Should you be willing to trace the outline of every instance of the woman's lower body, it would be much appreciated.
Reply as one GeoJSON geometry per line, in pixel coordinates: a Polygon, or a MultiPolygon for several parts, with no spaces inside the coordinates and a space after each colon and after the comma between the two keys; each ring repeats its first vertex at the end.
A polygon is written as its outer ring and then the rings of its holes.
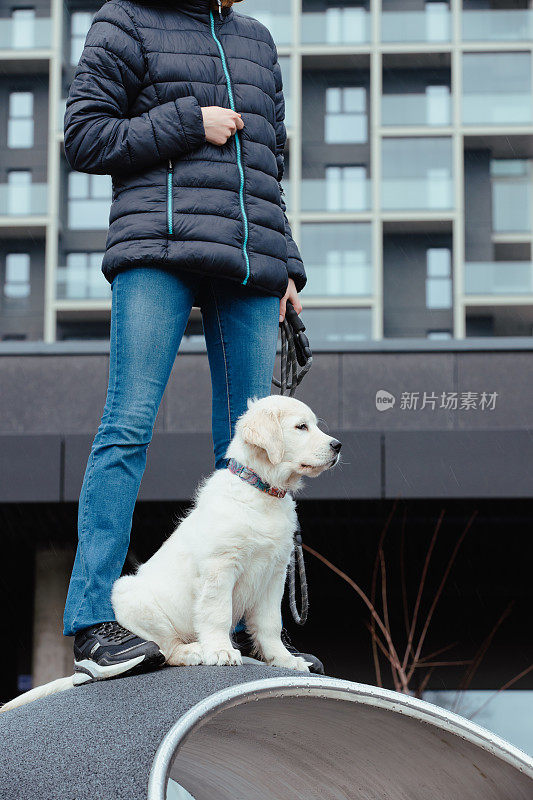
{"type": "MultiPolygon", "coordinates": [[[[133,512],[141,482],[157,413],[195,300],[200,304],[212,381],[212,430],[216,470],[226,466],[225,453],[233,434],[236,420],[246,409],[248,397],[270,395],[279,325],[279,299],[226,280],[166,271],[161,268],[131,268],[117,274],[113,280],[108,391],[102,419],[92,445],[80,494],[78,512],[78,544],[64,612],[64,636],[72,636],[84,628],[115,619],[110,599],[112,585],[121,574],[129,544],[133,512]]],[[[175,457],[186,459],[187,453],[179,454],[175,457]]]]}

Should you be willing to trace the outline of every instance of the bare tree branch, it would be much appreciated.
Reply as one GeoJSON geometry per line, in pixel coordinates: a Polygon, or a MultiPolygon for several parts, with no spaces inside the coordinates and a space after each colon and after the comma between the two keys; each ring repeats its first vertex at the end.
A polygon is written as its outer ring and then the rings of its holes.
{"type": "MultiPolygon", "coordinates": [[[[446,568],[440,584],[436,592],[428,613],[415,651],[415,655],[413,660],[413,664],[418,662],[426,635],[434,612],[460,547],[474,520],[477,515],[477,509],[473,513],[458,540],[455,546],[446,568]]],[[[412,664],[407,674],[408,682],[412,676],[414,668],[412,664]]]]}
{"type": "MultiPolygon", "coordinates": [[[[361,588],[350,577],[322,555],[305,543],[303,547],[309,552],[323,563],[330,569],[337,574],[350,585],[363,601],[369,610],[373,619],[377,624],[383,634],[394,660],[394,664],[397,670],[401,670],[401,665],[390,635],[382,621],[374,606],[361,588]]],[[[407,692],[408,688],[405,684],[404,688],[407,692]]]]}
{"type": "Polygon", "coordinates": [[[404,507],[402,522],[400,546],[400,575],[401,583],[402,603],[404,619],[405,631],[406,637],[409,635],[409,613],[405,567],[405,534],[407,513],[407,509],[404,507]]]}
{"type": "MultiPolygon", "coordinates": [[[[376,594],[377,576],[379,561],[379,552],[383,545],[384,540],[397,505],[398,498],[395,498],[392,508],[388,516],[381,532],[373,568],[371,588],[370,601],[375,608],[376,605],[376,594]]],[[[371,616],[371,636],[372,650],[376,680],[376,685],[382,687],[382,679],[379,658],[374,637],[375,629],[375,620],[371,616]]]]}
{"type": "Polygon", "coordinates": [[[445,512],[443,508],[440,514],[431,539],[426,555],[421,575],[410,628],[406,647],[402,664],[403,669],[405,670],[410,654],[413,654],[413,660],[419,660],[414,656],[412,645],[423,591],[431,557],[445,512]]]}

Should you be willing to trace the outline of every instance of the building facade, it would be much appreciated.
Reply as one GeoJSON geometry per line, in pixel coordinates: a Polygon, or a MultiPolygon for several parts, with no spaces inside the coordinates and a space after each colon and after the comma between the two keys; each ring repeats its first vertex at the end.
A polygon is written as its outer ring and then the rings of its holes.
{"type": "MultiPolygon", "coordinates": [[[[367,587],[381,528],[398,502],[405,510],[412,556],[407,567],[413,602],[431,530],[444,507],[449,521],[435,559],[435,586],[461,531],[474,511],[478,518],[445,592],[445,608],[433,624],[429,651],[460,639],[462,657],[470,658],[509,603],[515,610],[499,630],[471,687],[490,693],[519,674],[520,703],[532,703],[531,580],[532,427],[533,273],[532,253],[533,11],[524,0],[449,0],[376,0],[368,4],[346,0],[246,0],[234,8],[264,21],[276,40],[283,73],[288,135],[284,184],[289,220],[308,272],[303,315],[316,359],[299,393],[343,442],[343,466],[308,487],[299,504],[305,539],[367,587]]],[[[61,618],[76,542],[76,506],[89,450],[105,403],[111,289],[100,271],[111,198],[111,178],[72,172],[64,157],[62,130],[65,99],[93,15],[100,4],[77,0],[0,0],[0,531],[3,556],[11,566],[0,586],[2,640],[16,642],[13,658],[0,664],[0,700],[71,670],[71,641],[61,638],[61,618]]],[[[212,468],[209,371],[198,309],[194,310],[158,416],[134,520],[132,554],[146,558],[169,532],[175,504],[186,504],[200,478],[212,468]]],[[[312,618],[303,643],[319,650],[332,674],[372,683],[374,676],[362,611],[340,582],[311,566],[312,618]]],[[[533,750],[532,733],[517,729],[519,718],[505,692],[502,713],[517,744],[533,750]]],[[[428,682],[431,691],[455,691],[462,683],[451,667],[428,682]]],[[[399,603],[391,604],[392,624],[403,626],[399,603]]]]}
{"type": "MultiPolygon", "coordinates": [[[[287,106],[288,139],[284,185],[292,229],[302,251],[310,279],[305,291],[308,327],[320,340],[350,342],[384,337],[461,338],[484,336],[531,336],[533,325],[532,208],[531,133],[533,129],[532,57],[533,11],[524,3],[502,3],[389,0],[367,4],[337,0],[247,0],[235,10],[254,15],[270,28],[279,48],[287,106]]],[[[0,179],[0,339],[54,340],[107,338],[111,291],[99,270],[108,222],[111,177],[72,173],[65,159],[62,142],[64,101],[97,4],[38,0],[31,6],[0,3],[1,46],[0,179]]]]}

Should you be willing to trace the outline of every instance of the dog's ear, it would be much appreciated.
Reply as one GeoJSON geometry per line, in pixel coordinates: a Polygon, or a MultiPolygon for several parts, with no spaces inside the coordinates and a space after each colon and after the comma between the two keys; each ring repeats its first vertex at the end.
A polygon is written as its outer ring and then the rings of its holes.
{"type": "Polygon", "coordinates": [[[256,409],[251,408],[247,413],[243,423],[242,435],[245,442],[262,448],[266,453],[270,462],[274,465],[281,463],[284,453],[284,446],[282,428],[277,414],[273,411],[266,408],[256,409]]]}

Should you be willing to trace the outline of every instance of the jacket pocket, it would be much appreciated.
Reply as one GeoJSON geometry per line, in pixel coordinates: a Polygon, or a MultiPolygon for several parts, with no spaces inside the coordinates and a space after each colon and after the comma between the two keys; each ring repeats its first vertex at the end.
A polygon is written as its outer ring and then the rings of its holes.
{"type": "Polygon", "coordinates": [[[166,206],[167,226],[167,233],[169,237],[173,235],[173,164],[172,160],[169,160],[167,168],[167,202],[166,206]]]}

